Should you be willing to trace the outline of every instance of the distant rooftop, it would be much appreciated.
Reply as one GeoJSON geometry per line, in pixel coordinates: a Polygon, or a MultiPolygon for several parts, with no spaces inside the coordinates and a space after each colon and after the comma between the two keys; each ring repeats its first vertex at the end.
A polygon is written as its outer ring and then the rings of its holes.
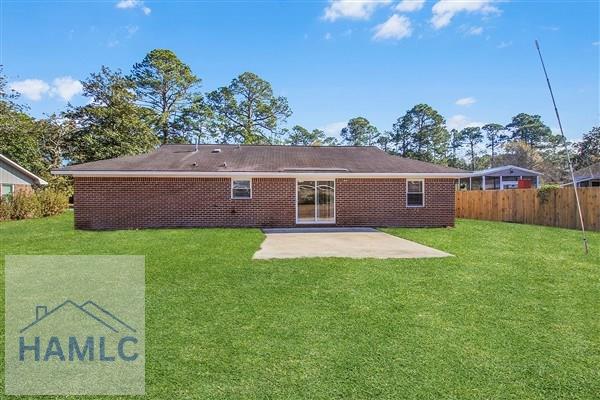
{"type": "Polygon", "coordinates": [[[0,154],[0,162],[3,162],[28,177],[32,180],[39,185],[47,185],[47,182],[23,167],[2,154],[0,154]]]}
{"type": "Polygon", "coordinates": [[[472,174],[473,177],[478,176],[513,176],[530,175],[539,176],[544,175],[540,172],[536,171],[512,165],[503,165],[505,166],[500,166],[483,170],[475,171],[472,174]]]}
{"type": "Polygon", "coordinates": [[[576,182],[577,181],[592,179],[600,179],[600,162],[588,166],[580,169],[574,172],[576,182]]]}

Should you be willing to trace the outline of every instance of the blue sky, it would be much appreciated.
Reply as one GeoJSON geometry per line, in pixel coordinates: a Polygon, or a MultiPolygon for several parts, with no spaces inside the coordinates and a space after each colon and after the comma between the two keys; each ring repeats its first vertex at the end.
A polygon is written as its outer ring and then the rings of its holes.
{"type": "Polygon", "coordinates": [[[78,81],[105,65],[126,71],[153,48],[171,48],[203,80],[202,91],[209,91],[229,83],[232,78],[245,71],[252,71],[271,82],[276,93],[287,96],[294,113],[287,123],[337,132],[350,117],[365,116],[381,130],[390,129],[393,122],[415,104],[425,101],[443,114],[451,128],[490,122],[506,123],[518,112],[540,114],[548,125],[555,129],[557,125],[533,41],[540,40],[568,138],[576,139],[600,122],[600,103],[599,56],[600,46],[599,3],[595,1],[523,1],[457,0],[314,1],[140,1],[134,0],[52,1],[2,0],[0,60],[11,85],[24,93],[23,100],[36,116],[62,110],[68,102],[82,105],[78,81]]]}

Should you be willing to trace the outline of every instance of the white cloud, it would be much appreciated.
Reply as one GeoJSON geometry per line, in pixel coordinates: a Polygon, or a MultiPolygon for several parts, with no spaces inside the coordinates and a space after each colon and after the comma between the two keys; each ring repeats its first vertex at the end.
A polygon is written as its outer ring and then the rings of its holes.
{"type": "Polygon", "coordinates": [[[138,32],[139,28],[139,26],[133,25],[129,25],[125,27],[125,29],[127,33],[127,37],[130,38],[138,32]]]}
{"type": "Polygon", "coordinates": [[[511,41],[507,41],[509,42],[501,41],[496,47],[500,49],[506,48],[511,46],[513,42],[511,41]]]}
{"type": "Polygon", "coordinates": [[[448,119],[446,124],[448,129],[455,129],[459,130],[463,129],[467,127],[475,127],[482,126],[485,124],[477,121],[473,121],[467,117],[463,115],[458,114],[453,116],[448,119]]]}
{"type": "Polygon", "coordinates": [[[479,26],[475,26],[477,27],[471,27],[467,29],[465,33],[468,35],[472,35],[474,36],[481,35],[483,32],[483,27],[479,26]]]}
{"type": "Polygon", "coordinates": [[[69,76],[60,77],[53,80],[53,86],[49,94],[53,96],[57,95],[65,101],[69,101],[74,96],[81,93],[83,91],[83,87],[80,81],[76,80],[69,76]]]}
{"type": "Polygon", "coordinates": [[[591,43],[593,44],[591,45],[596,46],[600,46],[600,41],[596,41],[591,43]]]}
{"type": "Polygon", "coordinates": [[[330,0],[328,5],[325,9],[323,18],[328,21],[335,21],[341,18],[368,20],[377,8],[391,3],[391,0],[330,0]]]}
{"type": "Polygon", "coordinates": [[[394,14],[388,20],[381,24],[375,27],[375,33],[372,39],[378,40],[393,39],[398,40],[406,37],[410,37],[412,33],[412,29],[410,20],[406,16],[394,14]]]}
{"type": "Polygon", "coordinates": [[[122,9],[126,9],[135,8],[139,6],[141,2],[138,0],[121,0],[117,2],[116,7],[122,9]]]}
{"type": "Polygon", "coordinates": [[[42,96],[50,90],[50,86],[44,81],[39,79],[27,79],[20,81],[15,81],[10,83],[9,87],[13,90],[19,93],[30,100],[35,101],[41,100],[42,96]]]}
{"type": "Polygon", "coordinates": [[[432,8],[433,15],[430,21],[435,29],[440,29],[449,25],[453,17],[457,14],[463,12],[476,13],[480,13],[485,15],[499,12],[499,9],[492,5],[493,0],[439,0],[432,8]]]}
{"type": "Polygon", "coordinates": [[[328,32],[324,35],[324,39],[327,40],[331,40],[332,38],[332,36],[330,32],[328,32]]]}
{"type": "Polygon", "coordinates": [[[401,0],[399,4],[395,7],[395,10],[401,12],[413,12],[422,9],[425,3],[425,0],[401,0]]]}
{"type": "Polygon", "coordinates": [[[461,106],[469,106],[475,103],[476,103],[476,99],[472,97],[464,97],[466,98],[461,98],[456,101],[455,104],[461,106]]]}
{"type": "Polygon", "coordinates": [[[333,122],[325,125],[325,126],[318,128],[323,131],[324,131],[327,136],[332,136],[339,137],[340,131],[347,126],[347,122],[343,122],[339,121],[341,122],[333,122]]]}
{"type": "Polygon", "coordinates": [[[141,0],[121,0],[116,3],[116,8],[123,9],[132,9],[139,8],[145,15],[149,15],[151,13],[151,9],[149,7],[145,6],[143,1],[141,0]]]}

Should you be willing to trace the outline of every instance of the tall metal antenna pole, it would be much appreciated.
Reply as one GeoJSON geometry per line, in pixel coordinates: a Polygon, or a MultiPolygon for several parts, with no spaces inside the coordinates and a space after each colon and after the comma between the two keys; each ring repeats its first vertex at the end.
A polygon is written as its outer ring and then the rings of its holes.
{"type": "Polygon", "coordinates": [[[564,133],[561,121],[551,85],[543,59],[538,41],[535,39],[535,44],[545,76],[551,97],[562,138],[565,149],[575,195],[581,228],[585,255],[589,252],[583,217],[578,192],[569,150],[566,137],[564,133]]]}

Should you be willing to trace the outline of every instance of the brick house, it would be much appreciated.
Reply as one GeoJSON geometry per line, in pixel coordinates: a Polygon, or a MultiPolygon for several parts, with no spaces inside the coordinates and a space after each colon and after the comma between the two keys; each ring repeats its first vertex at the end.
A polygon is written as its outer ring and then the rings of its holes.
{"type": "Polygon", "coordinates": [[[74,204],[76,229],[118,229],[168,227],[286,227],[319,225],[340,226],[394,226],[427,227],[453,226],[455,179],[465,175],[464,171],[390,155],[375,147],[282,146],[221,144],[217,145],[165,145],[148,154],[99,161],[65,167],[52,173],[73,176],[75,189],[74,204]]]}
{"type": "Polygon", "coordinates": [[[34,186],[40,186],[47,185],[47,182],[26,169],[17,163],[0,153],[0,195],[5,196],[9,196],[18,192],[27,192],[32,191],[34,186]]]}

